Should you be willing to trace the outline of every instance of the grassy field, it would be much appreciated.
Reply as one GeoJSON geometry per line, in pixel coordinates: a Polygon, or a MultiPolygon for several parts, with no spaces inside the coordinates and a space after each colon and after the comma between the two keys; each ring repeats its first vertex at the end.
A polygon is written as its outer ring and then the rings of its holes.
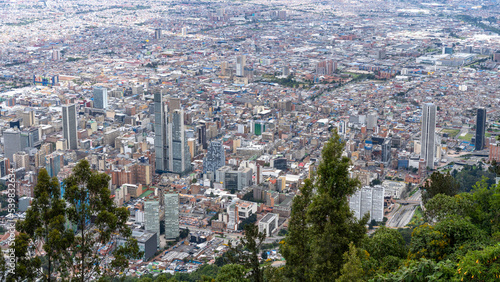
{"type": "Polygon", "coordinates": [[[445,133],[447,133],[450,138],[455,138],[456,136],[460,131],[459,129],[444,129],[440,132],[445,133]]]}
{"type": "Polygon", "coordinates": [[[459,136],[458,139],[466,141],[470,141],[473,136],[473,134],[469,133],[468,133],[464,136],[459,136]]]}

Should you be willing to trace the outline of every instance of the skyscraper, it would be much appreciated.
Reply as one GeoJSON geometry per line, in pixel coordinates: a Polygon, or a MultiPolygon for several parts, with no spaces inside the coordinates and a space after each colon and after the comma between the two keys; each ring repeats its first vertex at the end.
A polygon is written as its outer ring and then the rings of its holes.
{"type": "Polygon", "coordinates": [[[434,168],[435,146],[435,137],[436,115],[436,106],[431,103],[427,103],[423,105],[422,120],[421,145],[421,158],[425,160],[426,166],[432,169],[434,168]]]}
{"type": "Polygon", "coordinates": [[[164,193],[164,203],[165,207],[164,209],[165,215],[164,213],[165,225],[165,239],[176,239],[179,235],[179,198],[177,193],[164,193]]]}
{"type": "Polygon", "coordinates": [[[77,130],[77,125],[76,106],[74,103],[69,105],[62,105],[63,127],[63,137],[67,140],[68,144],[68,148],[75,151],[78,147],[77,130]]]}
{"type": "Polygon", "coordinates": [[[246,56],[244,55],[240,55],[242,56],[237,56],[236,61],[236,76],[240,76],[240,77],[245,75],[244,70],[246,63],[246,56]]]}
{"type": "Polygon", "coordinates": [[[483,150],[485,146],[485,138],[486,118],[486,109],[482,108],[477,108],[476,127],[475,146],[475,150],[483,150]]]}
{"type": "Polygon", "coordinates": [[[102,87],[95,87],[93,90],[94,95],[93,99],[94,103],[94,108],[101,109],[107,109],[108,105],[108,98],[107,89],[102,87]]]}
{"type": "MultiPolygon", "coordinates": [[[[156,93],[154,97],[155,109],[155,143],[156,165],[156,171],[160,173],[165,172],[169,172],[181,174],[191,171],[191,157],[187,141],[187,137],[185,133],[184,120],[184,113],[182,109],[167,110],[162,98],[162,93],[156,93]]],[[[172,106],[175,108],[181,106],[174,102],[172,106]]],[[[173,102],[178,100],[172,99],[173,102]]]]}
{"type": "Polygon", "coordinates": [[[18,152],[22,150],[21,145],[21,132],[17,129],[8,129],[3,132],[4,146],[4,154],[10,161],[14,161],[13,159],[13,155],[18,152]]]}
{"type": "Polygon", "coordinates": [[[221,167],[225,165],[225,153],[224,148],[222,143],[217,141],[212,141],[209,146],[206,154],[203,160],[203,173],[205,174],[209,172],[212,172],[215,176],[215,172],[221,167]]]}
{"type": "Polygon", "coordinates": [[[168,152],[167,133],[165,109],[166,106],[163,102],[162,93],[154,93],[154,105],[155,121],[154,125],[155,137],[154,145],[155,149],[155,157],[156,171],[161,173],[162,172],[168,171],[168,152]]]}
{"type": "Polygon", "coordinates": [[[155,28],[155,32],[154,39],[160,39],[161,37],[161,29],[157,28],[156,30],[155,28]]]}
{"type": "Polygon", "coordinates": [[[169,146],[169,171],[174,173],[183,174],[187,172],[191,171],[191,160],[187,138],[185,133],[184,120],[184,110],[174,110],[172,114],[169,117],[167,122],[169,146]]]}
{"type": "Polygon", "coordinates": [[[197,127],[198,133],[198,144],[201,144],[203,149],[207,149],[206,131],[206,125],[203,123],[197,127]]]}
{"type": "Polygon", "coordinates": [[[145,226],[145,230],[148,231],[155,232],[157,235],[157,244],[159,248],[160,242],[160,221],[159,212],[160,210],[159,205],[159,201],[155,200],[150,200],[152,201],[145,201],[144,204],[144,212],[145,226]]]}

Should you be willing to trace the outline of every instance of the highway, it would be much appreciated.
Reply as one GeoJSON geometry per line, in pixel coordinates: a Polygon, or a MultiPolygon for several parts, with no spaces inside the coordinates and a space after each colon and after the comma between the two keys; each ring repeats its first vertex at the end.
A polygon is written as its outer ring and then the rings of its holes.
{"type": "Polygon", "coordinates": [[[406,226],[411,220],[417,207],[421,202],[421,190],[418,190],[415,194],[408,198],[404,200],[400,200],[396,201],[396,205],[398,205],[394,212],[388,215],[388,220],[386,224],[387,227],[396,228],[400,228],[406,226]]]}

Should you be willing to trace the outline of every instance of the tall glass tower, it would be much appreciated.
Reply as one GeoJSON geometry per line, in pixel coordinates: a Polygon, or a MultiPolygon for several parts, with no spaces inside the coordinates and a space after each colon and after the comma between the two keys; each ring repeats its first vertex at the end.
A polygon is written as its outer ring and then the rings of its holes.
{"type": "Polygon", "coordinates": [[[475,143],[475,150],[483,150],[485,146],[485,138],[486,118],[486,109],[482,108],[478,108],[480,109],[477,109],[476,130],[475,143]]]}
{"type": "Polygon", "coordinates": [[[423,104],[422,121],[421,144],[421,158],[425,160],[426,166],[432,169],[434,168],[435,146],[435,137],[436,115],[436,105],[429,103],[423,104]]]}

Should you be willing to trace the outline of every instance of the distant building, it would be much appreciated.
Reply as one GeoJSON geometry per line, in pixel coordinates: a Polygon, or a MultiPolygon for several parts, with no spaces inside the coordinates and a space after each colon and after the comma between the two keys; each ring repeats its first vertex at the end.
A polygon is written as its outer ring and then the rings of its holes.
{"type": "Polygon", "coordinates": [[[241,56],[237,56],[236,61],[236,76],[240,76],[240,77],[245,75],[244,68],[245,70],[246,62],[246,56],[244,55],[239,55],[241,56]]]}
{"type": "Polygon", "coordinates": [[[421,144],[421,158],[425,160],[426,166],[432,169],[434,168],[435,146],[436,146],[435,141],[436,112],[436,105],[431,103],[423,104],[422,119],[421,144]]]}
{"type": "Polygon", "coordinates": [[[145,230],[148,231],[156,233],[157,243],[158,248],[160,245],[160,219],[159,215],[160,209],[159,203],[156,199],[151,201],[145,201],[144,204],[144,212],[145,230]]]}
{"type": "Polygon", "coordinates": [[[203,173],[205,174],[209,172],[213,173],[215,176],[215,172],[221,167],[225,165],[225,151],[222,143],[217,141],[212,141],[209,146],[206,154],[203,160],[203,173]]]}
{"type": "Polygon", "coordinates": [[[10,161],[14,161],[13,157],[15,153],[16,153],[22,150],[21,145],[21,132],[17,129],[8,129],[3,132],[4,144],[4,154],[10,161]]]}
{"type": "Polygon", "coordinates": [[[107,109],[108,105],[108,98],[107,89],[102,87],[95,87],[93,90],[94,95],[93,100],[94,104],[94,108],[101,109],[107,109]]]}
{"type": "Polygon", "coordinates": [[[191,171],[191,157],[184,124],[184,111],[180,109],[180,101],[177,99],[170,99],[170,108],[163,102],[162,93],[154,93],[154,100],[155,122],[154,124],[155,134],[154,148],[155,146],[156,170],[159,173],[167,172],[179,174],[184,174],[191,171]]]}
{"type": "Polygon", "coordinates": [[[164,203],[165,207],[164,209],[165,215],[164,213],[165,227],[165,239],[174,239],[179,237],[179,195],[176,193],[165,193],[164,196],[164,203]]]}
{"type": "Polygon", "coordinates": [[[69,105],[62,105],[63,129],[63,137],[67,140],[68,144],[68,148],[75,151],[78,147],[77,130],[77,123],[76,104],[71,104],[69,105]]]}
{"type": "MultiPolygon", "coordinates": [[[[136,239],[139,247],[139,251],[143,252],[143,261],[148,261],[153,258],[158,248],[157,245],[157,239],[158,235],[156,233],[152,232],[136,229],[132,231],[132,237],[136,239]]],[[[120,246],[127,244],[127,239],[120,237],[118,237],[117,241],[117,245],[120,246]]]]}
{"type": "Polygon", "coordinates": [[[391,138],[386,138],[384,142],[382,144],[382,162],[387,163],[390,161],[391,157],[391,148],[392,142],[391,138]]]}
{"type": "Polygon", "coordinates": [[[355,194],[350,197],[349,201],[349,205],[354,214],[358,219],[362,218],[365,214],[369,213],[370,217],[369,221],[374,220],[378,222],[382,222],[384,215],[384,199],[385,187],[377,185],[374,187],[366,186],[357,191],[355,194]]]}
{"type": "Polygon", "coordinates": [[[272,235],[277,229],[278,227],[279,215],[274,213],[268,213],[259,221],[258,226],[259,232],[263,233],[268,237],[272,235]]]}
{"type": "Polygon", "coordinates": [[[245,168],[237,170],[232,170],[230,166],[223,166],[216,171],[215,177],[217,182],[223,184],[224,189],[233,190],[237,190],[239,191],[246,187],[248,187],[252,185],[253,170],[250,168],[245,168]]]}
{"type": "Polygon", "coordinates": [[[485,139],[486,119],[486,109],[482,108],[478,108],[480,109],[477,109],[476,124],[475,146],[475,150],[483,150],[485,147],[485,139]]]}
{"type": "Polygon", "coordinates": [[[154,39],[161,39],[161,29],[157,28],[159,29],[155,29],[155,32],[154,39]]]}
{"type": "Polygon", "coordinates": [[[61,54],[60,50],[54,50],[56,49],[52,50],[52,59],[53,61],[57,61],[61,59],[61,54]]]}

